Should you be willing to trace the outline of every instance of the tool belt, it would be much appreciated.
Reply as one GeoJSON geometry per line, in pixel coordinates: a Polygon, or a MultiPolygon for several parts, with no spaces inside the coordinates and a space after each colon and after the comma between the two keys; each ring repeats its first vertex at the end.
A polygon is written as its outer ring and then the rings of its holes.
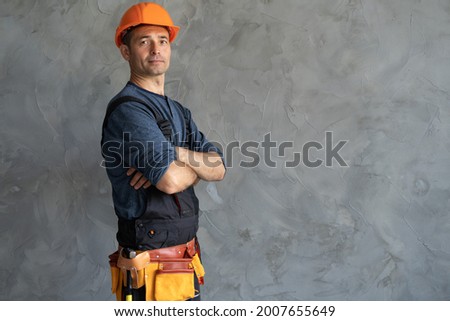
{"type": "Polygon", "coordinates": [[[129,259],[122,255],[123,248],[119,247],[117,251],[108,256],[111,270],[112,284],[112,293],[116,294],[117,301],[123,300],[122,293],[123,287],[127,285],[126,273],[130,270],[132,278],[132,288],[137,289],[145,285],[146,297],[146,301],[183,301],[195,297],[194,276],[195,273],[200,284],[204,283],[203,279],[205,272],[200,260],[196,238],[187,243],[175,246],[152,250],[142,251],[136,251],[136,257],[129,259]]]}

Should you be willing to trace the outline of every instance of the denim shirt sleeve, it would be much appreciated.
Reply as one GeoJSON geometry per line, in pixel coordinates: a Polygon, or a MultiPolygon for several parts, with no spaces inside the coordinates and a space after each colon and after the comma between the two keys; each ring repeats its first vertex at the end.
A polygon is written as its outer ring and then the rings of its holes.
{"type": "Polygon", "coordinates": [[[138,169],[150,181],[152,185],[156,185],[165,173],[170,165],[176,158],[174,147],[163,135],[157,124],[153,114],[143,106],[132,102],[121,104],[110,116],[105,132],[103,151],[105,155],[105,164],[108,169],[117,169],[121,168],[125,171],[131,167],[138,169]]]}

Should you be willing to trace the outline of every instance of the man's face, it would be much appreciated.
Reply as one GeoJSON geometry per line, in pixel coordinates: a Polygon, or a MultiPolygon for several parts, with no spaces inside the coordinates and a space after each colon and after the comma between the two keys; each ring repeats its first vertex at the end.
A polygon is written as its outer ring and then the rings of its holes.
{"type": "Polygon", "coordinates": [[[168,70],[170,63],[171,49],[169,41],[169,33],[167,29],[163,27],[150,25],[145,25],[135,28],[132,32],[129,47],[122,45],[121,50],[123,57],[129,62],[131,71],[135,76],[146,78],[159,76],[164,74],[168,70]]]}

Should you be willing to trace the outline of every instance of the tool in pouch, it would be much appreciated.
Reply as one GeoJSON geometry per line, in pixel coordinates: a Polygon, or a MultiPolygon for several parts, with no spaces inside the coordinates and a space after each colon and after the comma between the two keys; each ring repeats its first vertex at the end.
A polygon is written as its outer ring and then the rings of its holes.
{"type": "MultiPolygon", "coordinates": [[[[133,301],[133,297],[132,278],[131,272],[130,270],[126,270],[126,287],[125,300],[128,301],[133,301]]],[[[133,250],[129,248],[123,248],[121,252],[121,255],[125,255],[124,256],[129,259],[132,259],[136,257],[136,252],[133,250]]]]}

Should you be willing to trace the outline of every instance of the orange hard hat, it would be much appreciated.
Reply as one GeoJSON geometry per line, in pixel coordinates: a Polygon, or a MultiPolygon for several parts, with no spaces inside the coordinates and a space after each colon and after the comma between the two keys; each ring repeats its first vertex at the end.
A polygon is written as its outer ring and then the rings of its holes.
{"type": "Polygon", "coordinates": [[[115,38],[115,42],[118,48],[122,43],[122,39],[125,33],[129,28],[137,26],[141,24],[146,24],[167,27],[169,31],[169,41],[172,42],[176,37],[180,28],[174,25],[170,16],[164,8],[158,4],[149,2],[143,2],[132,6],[126,11],[122,17],[119,25],[116,30],[115,38]]]}

